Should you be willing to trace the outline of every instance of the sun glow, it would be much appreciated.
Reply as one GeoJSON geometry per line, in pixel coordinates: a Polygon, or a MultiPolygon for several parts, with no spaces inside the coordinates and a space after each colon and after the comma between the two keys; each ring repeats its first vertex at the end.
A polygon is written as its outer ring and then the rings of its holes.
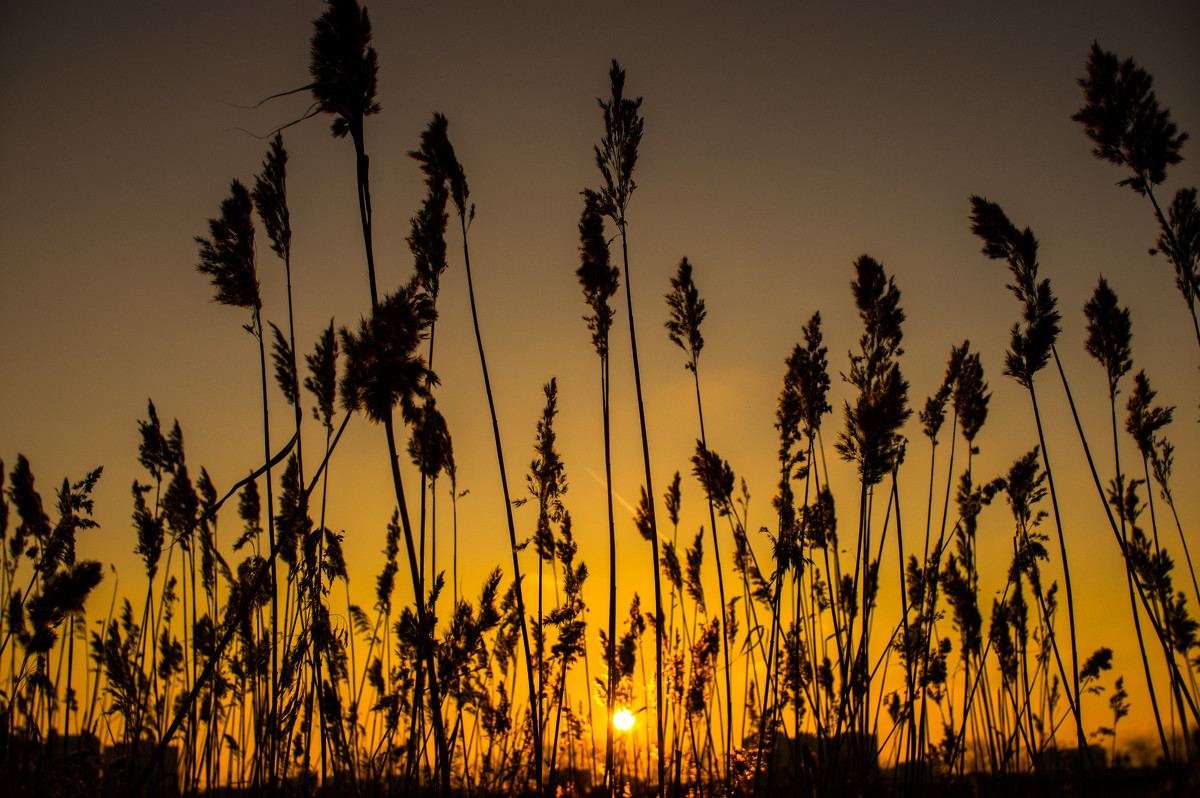
{"type": "Polygon", "coordinates": [[[635,716],[628,709],[623,709],[616,712],[613,717],[612,721],[615,728],[621,731],[628,731],[632,729],[635,723],[635,716]]]}

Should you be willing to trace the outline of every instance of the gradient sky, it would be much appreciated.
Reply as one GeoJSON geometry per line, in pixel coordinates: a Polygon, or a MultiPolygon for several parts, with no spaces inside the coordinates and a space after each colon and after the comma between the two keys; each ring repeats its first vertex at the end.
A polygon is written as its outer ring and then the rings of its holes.
{"type": "MultiPolygon", "coordinates": [[[[522,490],[544,383],[556,375],[560,386],[559,442],[571,487],[567,499],[589,568],[593,627],[605,617],[600,582],[607,571],[598,372],[576,279],[580,190],[598,183],[592,150],[603,130],[596,96],[607,96],[609,60],[619,58],[646,120],[629,219],[629,247],[657,497],[677,469],[687,474],[697,432],[690,374],[662,328],[669,277],[686,254],[709,311],[700,366],[709,443],[750,485],[752,529],[773,524],[769,503],[776,481],[774,410],[785,358],[814,310],[824,316],[836,407],[851,394],[837,377],[861,331],[849,289],[854,258],[868,252],[897,280],[906,314],[904,371],[914,406],[937,388],[950,347],[969,338],[995,395],[974,468],[980,478],[1000,473],[1037,442],[1026,393],[999,371],[1017,308],[1002,265],[985,259],[967,225],[969,194],[983,194],[1040,237],[1042,274],[1052,280],[1065,322],[1059,343],[1093,446],[1111,463],[1104,371],[1083,352],[1083,305],[1102,274],[1133,313],[1135,371],[1145,367],[1163,403],[1181,408],[1168,433],[1178,446],[1175,482],[1185,528],[1195,529],[1200,452],[1195,423],[1200,356],[1168,263],[1146,254],[1157,233],[1148,201],[1114,185],[1125,173],[1094,158],[1073,113],[1083,102],[1077,83],[1093,40],[1146,68],[1180,129],[1200,134],[1200,9],[1194,2],[944,3],[758,3],[736,12],[717,3],[475,3],[369,4],[379,56],[381,114],[367,121],[380,289],[395,286],[412,272],[405,237],[424,190],[417,166],[406,156],[435,111],[444,112],[478,212],[470,234],[480,315],[514,493],[522,490]]],[[[97,495],[101,529],[80,542],[80,554],[113,563],[133,596],[145,589],[130,518],[140,419],[152,397],[164,422],[180,420],[193,476],[205,465],[221,492],[262,460],[257,351],[241,311],[213,304],[194,246],[235,177],[251,182],[267,150],[259,136],[304,114],[308,94],[247,106],[307,82],[308,39],[320,2],[142,2],[112,4],[20,3],[6,9],[0,47],[0,460],[28,456],[48,504],[59,481],[105,465],[97,495]]],[[[298,349],[306,353],[328,321],[352,325],[369,306],[349,141],[331,139],[326,116],[286,130],[298,349]]],[[[435,366],[461,475],[460,534],[471,552],[459,580],[474,596],[485,571],[510,559],[456,229],[450,228],[451,269],[443,279],[435,366]]],[[[1054,465],[1064,478],[1066,532],[1081,615],[1081,655],[1109,644],[1130,688],[1137,726],[1146,727],[1146,703],[1117,551],[1090,483],[1061,390],[1047,375],[1042,389],[1054,465]]],[[[354,588],[366,606],[393,501],[381,430],[355,418],[332,466],[329,527],[344,529],[354,588]]],[[[632,505],[642,478],[627,327],[622,315],[613,334],[614,492],[632,505]]],[[[929,450],[913,418],[909,463],[901,476],[911,540],[923,526],[929,450]]],[[[647,596],[648,551],[618,504],[622,608],[635,588],[647,596]]],[[[984,515],[985,592],[1001,586],[1012,518],[1001,504],[984,515]]],[[[260,234],[258,266],[266,319],[286,324],[283,269],[260,234]]],[[[842,529],[855,525],[853,468],[830,459],[842,529]]],[[[1192,140],[1159,195],[1199,182],[1192,140]]],[[[702,523],[700,488],[685,478],[685,535],[702,523]]],[[[287,440],[290,413],[274,393],[273,441],[287,440]]],[[[515,517],[528,535],[537,511],[526,506],[515,517]]],[[[825,424],[828,445],[842,425],[838,408],[825,424]]],[[[226,540],[240,524],[232,511],[221,527],[226,540]]],[[[310,422],[305,436],[314,452],[322,431],[310,422]]],[[[1088,730],[1110,718],[1096,702],[1088,730]]],[[[111,573],[92,604],[109,601],[111,573]]]]}

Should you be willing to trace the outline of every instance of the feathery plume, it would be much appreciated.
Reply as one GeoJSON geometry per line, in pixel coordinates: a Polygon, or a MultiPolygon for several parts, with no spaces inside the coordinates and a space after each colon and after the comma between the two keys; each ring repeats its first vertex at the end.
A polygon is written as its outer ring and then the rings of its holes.
{"type": "Polygon", "coordinates": [[[614,58],[610,71],[611,99],[606,101],[596,98],[603,111],[605,135],[600,144],[594,147],[596,162],[604,180],[604,187],[600,190],[601,212],[613,220],[619,228],[623,228],[625,221],[625,211],[632,193],[637,188],[631,176],[637,160],[637,151],[643,132],[643,118],[638,114],[643,98],[630,99],[624,96],[625,72],[614,58]]]}
{"type": "Polygon", "coordinates": [[[241,182],[235,179],[231,184],[230,196],[222,201],[220,218],[209,219],[210,238],[198,236],[194,240],[200,245],[198,271],[209,276],[216,291],[213,301],[235,307],[250,308],[257,314],[262,307],[255,267],[253,208],[249,192],[241,182]]]}
{"type": "Polygon", "coordinates": [[[861,477],[866,485],[875,485],[897,463],[903,448],[903,439],[899,432],[911,413],[907,401],[908,382],[902,378],[896,358],[903,353],[901,325],[906,316],[899,305],[900,293],[893,280],[885,275],[882,265],[869,256],[863,255],[855,261],[856,278],[851,285],[865,329],[860,339],[861,354],[851,354],[850,376],[846,379],[860,391],[853,405],[844,402],[846,429],[841,432],[836,447],[846,461],[857,462],[861,477]]]}
{"type": "Polygon", "coordinates": [[[1189,136],[1179,132],[1168,111],[1160,106],[1152,87],[1152,77],[1131,59],[1119,60],[1114,53],[1104,50],[1094,41],[1088,57],[1086,75],[1078,81],[1084,92],[1085,106],[1071,117],[1083,125],[1086,134],[1093,142],[1092,154],[1117,166],[1128,166],[1134,174],[1119,182],[1142,195],[1165,180],[1166,168],[1181,161],[1180,149],[1189,136]]]}
{"type": "Polygon", "coordinates": [[[692,267],[685,256],[679,264],[677,273],[671,280],[672,292],[665,297],[670,311],[670,317],[665,324],[671,341],[689,354],[689,360],[684,366],[690,370],[694,370],[696,361],[704,343],[700,330],[700,326],[706,315],[704,300],[700,298],[692,277],[692,267]]]}
{"type": "Polygon", "coordinates": [[[317,110],[335,116],[331,126],[332,136],[342,138],[348,133],[357,138],[361,136],[365,117],[377,113],[382,109],[375,99],[378,69],[377,53],[371,43],[373,33],[367,11],[354,0],[327,0],[327,10],[313,22],[314,30],[310,42],[310,74],[313,80],[311,87],[317,110]]]}
{"type": "Polygon", "coordinates": [[[267,157],[262,166],[262,171],[256,178],[252,196],[255,205],[263,222],[272,250],[285,262],[290,261],[290,246],[291,238],[290,217],[286,197],[286,173],[287,153],[283,146],[281,135],[277,134],[272,140],[267,157]]]}
{"type": "Polygon", "coordinates": [[[327,430],[332,430],[332,422],[337,386],[337,367],[338,345],[334,323],[331,318],[329,327],[322,331],[313,353],[305,357],[310,374],[305,378],[304,387],[317,398],[317,406],[313,408],[313,417],[323,423],[327,430]]]}
{"type": "Polygon", "coordinates": [[[1110,397],[1116,397],[1118,380],[1132,368],[1131,349],[1131,324],[1129,309],[1119,307],[1117,296],[1105,280],[1101,278],[1091,298],[1085,303],[1084,312],[1087,319],[1087,339],[1084,346],[1087,352],[1103,365],[1107,374],[1110,397]]]}
{"type": "Polygon", "coordinates": [[[592,310],[592,314],[584,317],[592,336],[593,346],[601,357],[607,357],[609,334],[615,313],[608,300],[614,296],[619,286],[619,269],[611,264],[608,244],[604,234],[604,224],[599,195],[589,189],[583,192],[585,203],[579,224],[581,264],[576,273],[582,287],[585,301],[592,310]]]}
{"type": "Polygon", "coordinates": [[[417,417],[417,399],[425,396],[430,385],[437,384],[436,376],[429,370],[423,357],[415,353],[436,315],[431,300],[422,292],[415,278],[382,301],[369,320],[362,319],[358,333],[342,328],[341,347],[346,357],[346,368],[341,381],[342,402],[347,411],[363,410],[373,421],[381,424],[397,403],[401,408],[404,420],[410,423],[417,417]]]}

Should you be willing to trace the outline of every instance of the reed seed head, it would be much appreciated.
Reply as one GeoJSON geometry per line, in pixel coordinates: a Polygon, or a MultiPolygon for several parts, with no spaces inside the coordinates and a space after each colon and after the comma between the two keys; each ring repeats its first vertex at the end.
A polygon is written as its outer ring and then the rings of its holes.
{"type": "Polygon", "coordinates": [[[313,418],[319,420],[331,433],[337,387],[337,369],[338,341],[332,317],[330,324],[322,333],[316,344],[313,354],[304,356],[310,373],[305,379],[305,388],[317,398],[317,406],[313,408],[313,418]]]}
{"type": "Polygon", "coordinates": [[[689,355],[689,362],[685,364],[688,369],[695,370],[696,361],[704,343],[700,330],[700,326],[706,315],[705,303],[700,297],[692,277],[692,267],[685,256],[680,262],[676,275],[670,279],[672,291],[665,296],[671,316],[665,324],[669,335],[669,339],[682,349],[689,355]]]}
{"type": "Polygon", "coordinates": [[[592,310],[592,314],[584,317],[592,336],[593,346],[602,359],[607,358],[609,335],[615,313],[609,302],[619,288],[619,270],[611,264],[609,246],[606,238],[600,196],[593,191],[584,189],[583,194],[585,201],[579,224],[581,264],[576,273],[582,287],[585,301],[592,310]]]}
{"type": "Polygon", "coordinates": [[[1167,167],[1181,162],[1180,150],[1189,135],[1179,132],[1167,109],[1161,108],[1152,87],[1152,77],[1131,59],[1119,60],[1114,53],[1103,49],[1094,41],[1087,60],[1085,76],[1077,80],[1083,90],[1085,105],[1071,117],[1083,125],[1085,133],[1093,142],[1092,155],[1120,166],[1128,166],[1134,174],[1119,182],[1142,195],[1165,180],[1167,167]]]}
{"type": "Polygon", "coordinates": [[[1129,309],[1119,306],[1117,296],[1105,280],[1101,278],[1091,298],[1085,303],[1084,312],[1087,319],[1087,337],[1084,348],[1107,370],[1109,397],[1116,397],[1119,380],[1132,368],[1131,349],[1131,325],[1129,309]]]}
{"type": "Polygon", "coordinates": [[[291,227],[286,194],[286,173],[287,153],[283,146],[282,136],[278,133],[272,140],[267,156],[262,165],[262,171],[256,178],[253,193],[253,200],[261,218],[273,251],[286,263],[290,260],[291,227]]]}
{"type": "Polygon", "coordinates": [[[221,202],[221,215],[208,221],[210,234],[208,238],[198,236],[194,239],[200,248],[197,269],[210,277],[215,290],[214,301],[235,307],[250,308],[257,314],[262,307],[255,265],[254,228],[252,216],[253,207],[249,192],[241,182],[235,179],[231,182],[230,196],[221,202]]]}
{"type": "Polygon", "coordinates": [[[625,212],[631,195],[636,188],[632,175],[637,159],[644,121],[639,114],[642,98],[630,99],[624,95],[625,72],[614,58],[610,71],[611,98],[607,101],[596,98],[603,112],[605,133],[601,143],[594,148],[597,165],[602,175],[604,184],[600,192],[602,213],[610,218],[623,232],[625,221],[625,212]]]}
{"type": "Polygon", "coordinates": [[[358,142],[361,138],[365,116],[377,114],[381,109],[375,98],[377,85],[378,63],[377,53],[371,43],[373,34],[368,13],[356,0],[327,0],[327,8],[313,23],[314,30],[310,42],[310,72],[312,94],[318,110],[335,116],[330,129],[335,138],[341,138],[350,133],[358,142]]]}
{"type": "Polygon", "coordinates": [[[383,299],[369,320],[363,318],[357,334],[343,327],[341,334],[341,345],[346,357],[346,368],[341,381],[342,400],[347,411],[363,410],[373,421],[381,424],[398,404],[406,423],[416,420],[417,400],[424,398],[437,379],[416,350],[436,316],[432,302],[414,279],[383,299]]]}
{"type": "Polygon", "coordinates": [[[1197,191],[1195,187],[1178,189],[1168,210],[1165,229],[1159,235],[1155,251],[1162,251],[1175,268],[1177,285],[1190,307],[1199,299],[1200,285],[1200,211],[1197,207],[1197,191]]]}

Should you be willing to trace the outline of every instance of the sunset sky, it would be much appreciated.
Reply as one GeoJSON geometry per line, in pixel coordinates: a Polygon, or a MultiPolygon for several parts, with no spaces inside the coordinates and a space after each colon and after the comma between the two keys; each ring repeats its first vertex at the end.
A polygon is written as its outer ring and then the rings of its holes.
{"type": "MultiPolygon", "coordinates": [[[[838,378],[862,331],[849,289],[854,258],[870,253],[896,280],[907,317],[902,364],[914,408],[939,386],[950,347],[969,339],[994,394],[973,467],[980,479],[1000,474],[1038,442],[1026,391],[1001,373],[1009,329],[1021,312],[1002,264],[985,259],[968,227],[969,195],[984,194],[1041,239],[1041,275],[1050,278],[1064,318],[1059,346],[1103,480],[1112,476],[1112,451],[1104,370],[1084,353],[1084,304],[1102,274],[1132,311],[1134,371],[1145,369],[1164,404],[1175,405],[1175,490],[1190,545],[1200,547],[1200,436],[1197,432],[1200,351],[1168,263],[1147,253],[1158,233],[1149,202],[1116,184],[1126,172],[1096,159],[1073,113],[1084,103],[1078,85],[1092,41],[1146,67],[1179,129],[1200,135],[1200,6],[1193,2],[1092,3],[753,3],[743,10],[716,3],[369,3],[378,53],[380,114],[366,121],[380,290],[398,286],[413,270],[405,238],[424,191],[418,166],[407,156],[435,111],[444,113],[477,210],[470,237],[478,309],[514,497],[523,495],[544,382],[559,379],[558,441],[571,487],[565,499],[593,579],[586,588],[593,630],[604,621],[607,565],[599,372],[576,279],[580,190],[599,184],[592,148],[600,139],[611,58],[627,70],[627,93],[643,97],[644,131],[627,237],[657,500],[677,470],[684,473],[682,541],[708,520],[689,462],[698,434],[691,374],[663,328],[670,277],[686,255],[708,309],[700,368],[709,443],[750,487],[750,530],[775,526],[770,501],[777,480],[775,410],[785,359],[814,310],[822,312],[834,386],[824,430],[842,530],[857,524],[855,471],[831,451],[851,389],[838,378]]],[[[204,466],[221,492],[262,462],[258,346],[241,328],[249,313],[214,304],[194,242],[236,178],[251,184],[268,148],[265,134],[304,115],[309,93],[256,103],[308,83],[308,39],[321,2],[49,2],[7,7],[0,45],[0,461],[27,455],[48,506],[58,483],[104,465],[95,514],[103,527],[80,540],[80,555],[115,565],[123,593],[144,594],[128,486],[137,478],[138,423],[152,398],[165,425],[179,419],[193,476],[204,466]]],[[[326,115],[286,129],[297,347],[306,354],[328,322],[353,326],[370,307],[349,140],[332,140],[326,115]]],[[[508,540],[456,226],[451,222],[437,328],[438,402],[453,437],[459,473],[460,584],[472,597],[493,565],[510,568],[508,540]]],[[[1137,731],[1151,727],[1120,561],[1057,378],[1047,370],[1039,383],[1053,466],[1062,476],[1064,522],[1081,616],[1080,656],[1108,644],[1130,691],[1137,731]]],[[[393,501],[382,429],[355,417],[331,465],[328,527],[345,531],[353,592],[368,606],[393,501]]],[[[629,519],[643,478],[622,282],[612,348],[613,431],[622,614],[634,589],[649,597],[649,552],[629,519]]],[[[930,450],[914,416],[902,485],[907,540],[923,535],[930,450]]],[[[982,517],[983,593],[1001,589],[1013,522],[1001,502],[982,517]]],[[[260,230],[257,265],[267,319],[287,328],[284,270],[260,230]]],[[[1194,138],[1160,190],[1160,202],[1200,180],[1194,138]]],[[[291,436],[290,411],[272,390],[272,444],[291,436]]],[[[449,549],[449,493],[439,485],[439,570],[449,549]]],[[[515,509],[519,536],[532,533],[536,508],[515,509]]],[[[90,603],[100,613],[112,597],[112,571],[90,603]]],[[[315,452],[324,433],[306,414],[305,442],[315,452]]],[[[220,521],[226,543],[241,526],[232,508],[220,521]]],[[[1096,700],[1087,727],[1109,722],[1106,703],[1096,700]]],[[[1183,568],[1176,531],[1166,526],[1165,542],[1183,568]]],[[[410,507],[419,497],[413,469],[405,471],[410,507]]],[[[1122,432],[1122,462],[1134,465],[1136,450],[1122,432]]],[[[944,490],[947,445],[939,447],[938,476],[944,490]]],[[[412,596],[405,569],[397,598],[412,596]]],[[[761,559],[769,541],[751,532],[761,559]]]]}

